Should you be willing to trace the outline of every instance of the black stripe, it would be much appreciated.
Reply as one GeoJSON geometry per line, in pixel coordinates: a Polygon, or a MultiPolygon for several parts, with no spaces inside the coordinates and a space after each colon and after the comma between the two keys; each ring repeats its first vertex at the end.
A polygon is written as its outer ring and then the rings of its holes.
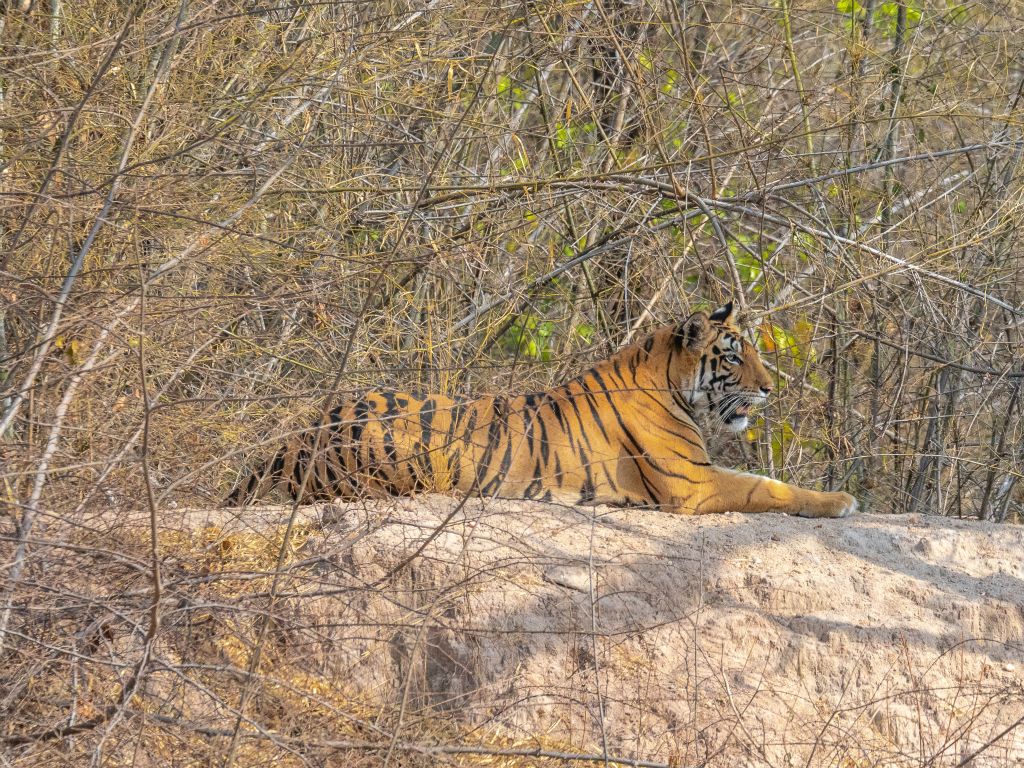
{"type": "MultiPolygon", "coordinates": [[[[592,417],[606,442],[610,442],[600,414],[595,402],[594,396],[589,387],[585,387],[585,401],[589,408],[592,417]]],[[[592,374],[598,382],[601,387],[601,392],[607,400],[613,412],[618,416],[617,409],[605,384],[603,379],[598,371],[594,370],[592,374]]]]}
{"type": "Polygon", "coordinates": [[[643,471],[640,461],[640,457],[636,456],[629,457],[632,459],[636,467],[642,483],[651,501],[655,503],[661,503],[661,500],[653,487],[647,479],[643,471]]]}
{"type": "Polygon", "coordinates": [[[397,463],[398,459],[398,454],[394,438],[393,427],[395,422],[391,419],[383,419],[381,423],[383,431],[383,441],[386,455],[389,461],[393,464],[397,463]]]}
{"type": "Polygon", "coordinates": [[[513,442],[511,439],[505,439],[505,451],[500,464],[499,471],[503,479],[507,476],[511,465],[513,442]]]}
{"type": "Polygon", "coordinates": [[[427,399],[423,404],[419,413],[419,420],[421,431],[421,442],[425,448],[430,446],[433,432],[432,426],[436,410],[436,402],[432,399],[427,399]]]}
{"type": "Polygon", "coordinates": [[[579,503],[587,503],[593,501],[596,496],[595,488],[588,472],[588,477],[581,488],[580,491],[579,503]]]}
{"type": "Polygon", "coordinates": [[[590,375],[596,380],[600,388],[599,392],[607,397],[610,395],[610,391],[604,381],[599,370],[596,367],[590,371],[590,375]]]}
{"type": "Polygon", "coordinates": [[[638,393],[648,398],[653,402],[672,419],[678,421],[678,419],[672,411],[657,397],[649,390],[643,388],[637,387],[638,393]]]}
{"type": "MultiPolygon", "coordinates": [[[[524,435],[526,442],[529,455],[533,457],[534,451],[534,423],[538,416],[537,410],[533,408],[531,403],[521,414],[524,424],[524,435]]],[[[526,398],[532,398],[532,395],[527,395],[526,398]]]]}
{"type": "Polygon", "coordinates": [[[617,485],[611,475],[608,468],[608,462],[601,462],[601,467],[602,471],[606,478],[607,483],[612,491],[617,491],[617,485]]]}
{"type": "Polygon", "coordinates": [[[459,449],[455,449],[448,461],[449,465],[449,470],[451,474],[453,488],[458,488],[461,477],[461,473],[462,469],[461,464],[461,455],[462,451],[459,449]]]}
{"type": "MultiPolygon", "coordinates": [[[[683,434],[681,434],[665,427],[658,427],[663,432],[667,433],[673,437],[678,439],[699,450],[706,451],[706,447],[702,441],[692,439],[683,434]]],[[[676,422],[681,423],[685,426],[685,422],[676,422]]]]}
{"type": "Polygon", "coordinates": [[[549,406],[555,414],[560,426],[565,430],[565,425],[561,406],[554,396],[549,396],[548,403],[549,406]]]}
{"type": "Polygon", "coordinates": [[[591,462],[588,455],[581,463],[582,467],[585,473],[585,479],[581,489],[581,495],[585,489],[589,489],[592,494],[594,485],[591,467],[591,462]]]}
{"type": "Polygon", "coordinates": [[[485,472],[490,463],[491,457],[497,448],[502,435],[502,429],[503,423],[500,417],[502,407],[501,398],[496,397],[492,402],[492,419],[488,426],[487,443],[479,463],[477,474],[478,480],[482,479],[482,472],[485,472]]]}
{"type": "Polygon", "coordinates": [[[336,455],[332,446],[329,444],[323,447],[324,453],[324,459],[326,474],[327,485],[324,490],[333,491],[340,488],[343,473],[338,462],[336,460],[336,455]]]}
{"type": "Polygon", "coordinates": [[[543,479],[542,470],[539,460],[535,465],[533,472],[533,478],[531,482],[524,491],[524,497],[531,500],[540,490],[543,486],[543,479]]]}
{"type": "Polygon", "coordinates": [[[354,419],[351,428],[351,435],[353,443],[356,444],[360,442],[365,424],[367,423],[368,407],[366,399],[362,398],[353,405],[354,419]]]}
{"type": "Polygon", "coordinates": [[[416,445],[415,463],[419,471],[415,471],[411,472],[412,478],[412,491],[422,491],[430,488],[434,474],[428,451],[421,445],[416,445]]]}
{"type": "Polygon", "coordinates": [[[612,363],[612,369],[611,373],[618,377],[620,383],[619,390],[620,391],[624,392],[632,390],[627,385],[626,379],[619,366],[619,360],[615,359],[612,363]]]}
{"type": "Polygon", "coordinates": [[[270,468],[270,477],[274,477],[278,478],[282,477],[285,464],[285,449],[281,449],[274,457],[269,466],[270,468]]]}
{"type": "MultiPolygon", "coordinates": [[[[587,406],[591,417],[593,421],[597,426],[602,436],[606,442],[610,442],[597,406],[595,395],[589,389],[584,392],[583,401],[587,406]]],[[[582,418],[580,418],[580,425],[583,436],[588,448],[592,448],[588,434],[588,428],[582,418]]],[[[580,416],[579,411],[576,410],[577,417],[580,416]]]]}
{"type": "MultiPolygon", "coordinates": [[[[578,398],[570,396],[568,401],[577,419],[579,430],[582,434],[584,440],[589,448],[589,439],[586,434],[587,430],[576,402],[578,398]]],[[[570,447],[572,444],[572,430],[566,428],[565,433],[569,439],[570,447]]],[[[584,388],[585,400],[590,391],[586,389],[585,384],[581,382],[581,386],[584,388]]]]}
{"type": "Polygon", "coordinates": [[[479,488],[480,494],[484,496],[491,496],[496,494],[504,478],[500,473],[494,475],[488,482],[479,488]]]}
{"type": "Polygon", "coordinates": [[[535,417],[539,423],[540,429],[540,448],[541,458],[544,463],[547,464],[549,456],[550,448],[545,420],[544,419],[542,413],[538,412],[535,417]]]}
{"type": "Polygon", "coordinates": [[[463,436],[463,443],[468,446],[471,445],[472,436],[476,429],[477,416],[479,412],[475,407],[471,412],[463,436]]]}
{"type": "MultiPolygon", "coordinates": [[[[626,428],[622,419],[621,415],[615,405],[614,401],[609,393],[605,391],[604,395],[609,405],[611,410],[620,426],[623,430],[630,438],[631,440],[633,439],[626,428]]],[[[602,425],[601,430],[607,441],[608,438],[603,427],[602,425]]],[[[596,415],[596,410],[591,406],[592,409],[595,415],[595,419],[599,420],[599,416],[596,415]]],[[[639,444],[634,440],[635,447],[639,450],[639,444]]]]}

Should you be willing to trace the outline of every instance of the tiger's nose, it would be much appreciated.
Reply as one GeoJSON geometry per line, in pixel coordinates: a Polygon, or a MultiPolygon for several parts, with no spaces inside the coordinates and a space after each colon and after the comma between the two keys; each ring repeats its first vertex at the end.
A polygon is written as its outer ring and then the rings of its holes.
{"type": "Polygon", "coordinates": [[[767,396],[772,392],[773,388],[771,384],[766,385],[762,385],[760,388],[762,395],[767,396]]]}

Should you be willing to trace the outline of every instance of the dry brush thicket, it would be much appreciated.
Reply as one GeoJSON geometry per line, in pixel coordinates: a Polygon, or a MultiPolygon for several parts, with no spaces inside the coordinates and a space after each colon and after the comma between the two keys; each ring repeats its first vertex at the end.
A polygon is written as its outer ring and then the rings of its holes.
{"type": "Polygon", "coordinates": [[[60,561],[109,572],[111,585],[141,573],[159,588],[161,509],[215,504],[247,462],[338,394],[378,384],[450,393],[529,389],[557,381],[651,327],[728,298],[738,300],[780,380],[778,394],[744,442],[722,441],[725,459],[811,486],[845,488],[880,510],[1014,519],[1020,470],[1021,184],[1024,7],[1019,3],[937,0],[750,3],[685,0],[475,3],[458,0],[254,4],[206,1],[110,3],[10,2],[0,28],[0,510],[0,711],[16,711],[17,733],[78,723],[109,734],[147,682],[160,625],[140,586],[119,606],[67,587],[60,561]],[[91,712],[76,710],[82,677],[111,623],[132,628],[133,650],[90,671],[115,685],[91,712]],[[146,533],[112,534],[95,516],[109,510],[148,510],[146,533]]]}

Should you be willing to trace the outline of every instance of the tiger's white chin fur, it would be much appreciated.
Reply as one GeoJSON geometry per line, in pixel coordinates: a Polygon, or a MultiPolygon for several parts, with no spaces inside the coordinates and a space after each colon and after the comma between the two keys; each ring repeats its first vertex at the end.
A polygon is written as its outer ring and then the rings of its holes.
{"type": "Polygon", "coordinates": [[[738,433],[743,431],[748,427],[749,419],[745,417],[731,419],[725,425],[728,430],[738,433]]]}
{"type": "Polygon", "coordinates": [[[752,411],[765,402],[767,396],[760,394],[756,394],[749,396],[731,411],[731,416],[725,420],[725,427],[730,431],[737,433],[741,432],[747,429],[750,423],[750,415],[752,411]]]}

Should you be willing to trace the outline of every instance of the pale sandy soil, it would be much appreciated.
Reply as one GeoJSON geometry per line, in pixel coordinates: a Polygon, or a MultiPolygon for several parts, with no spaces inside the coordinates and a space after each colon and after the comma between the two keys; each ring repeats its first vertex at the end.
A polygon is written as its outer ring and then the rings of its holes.
{"type": "MultiPolygon", "coordinates": [[[[858,515],[844,520],[819,521],[775,515],[676,517],[654,511],[573,508],[512,501],[468,502],[410,564],[406,562],[456,506],[448,497],[332,505],[302,512],[303,520],[323,520],[323,530],[307,538],[296,557],[319,576],[316,589],[294,591],[288,610],[317,630],[310,658],[326,676],[341,673],[357,696],[380,706],[449,719],[462,742],[482,737],[676,765],[867,766],[1024,766],[1024,529],[934,517],[858,515]]],[[[210,518],[226,531],[281,521],[287,510],[263,507],[232,523],[222,511],[189,515],[183,523],[195,527],[210,518]]]]}

